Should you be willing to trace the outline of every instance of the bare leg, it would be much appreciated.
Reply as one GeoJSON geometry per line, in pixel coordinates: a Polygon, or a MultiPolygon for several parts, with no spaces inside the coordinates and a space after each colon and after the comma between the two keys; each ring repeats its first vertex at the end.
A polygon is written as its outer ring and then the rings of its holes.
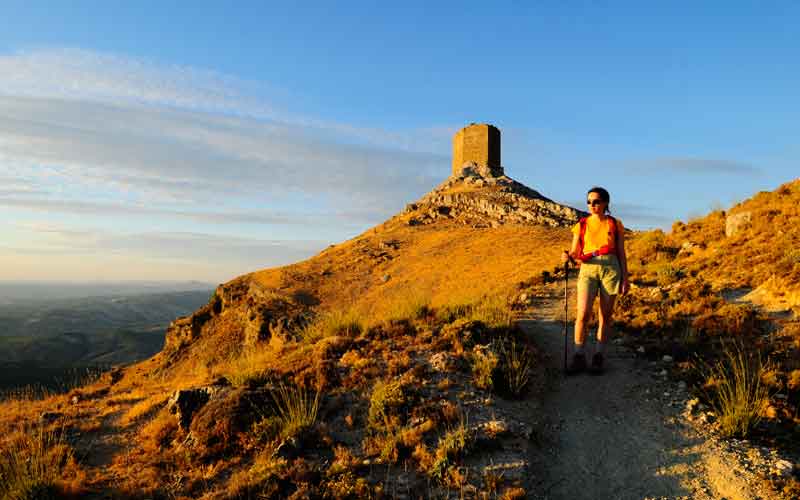
{"type": "Polygon", "coordinates": [[[592,308],[596,294],[596,292],[590,294],[588,287],[582,286],[578,286],[577,291],[577,311],[574,332],[574,341],[576,345],[581,346],[584,344],[586,336],[585,331],[585,326],[591,318],[592,308]]]}
{"type": "Polygon", "coordinates": [[[608,341],[610,327],[612,322],[612,318],[616,295],[607,295],[601,289],[600,294],[600,313],[598,319],[598,332],[597,337],[598,343],[602,345],[608,341]]]}

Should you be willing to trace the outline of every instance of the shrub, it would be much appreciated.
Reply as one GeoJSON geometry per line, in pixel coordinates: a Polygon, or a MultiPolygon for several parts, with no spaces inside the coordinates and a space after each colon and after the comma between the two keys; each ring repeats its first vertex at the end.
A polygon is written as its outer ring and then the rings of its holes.
{"type": "Polygon", "coordinates": [[[759,354],[754,355],[746,353],[742,346],[737,345],[732,348],[724,346],[722,358],[713,364],[702,362],[700,366],[701,373],[706,377],[709,400],[718,418],[721,433],[725,436],[736,436],[745,437],[752,428],[761,420],[763,404],[769,398],[769,389],[762,382],[762,377],[770,368],[763,363],[759,354]]]}
{"type": "Polygon", "coordinates": [[[657,267],[657,282],[659,286],[666,286],[675,283],[685,276],[681,269],[671,264],[665,264],[657,267]]]}
{"type": "Polygon", "coordinates": [[[462,419],[459,425],[447,431],[444,435],[439,438],[437,446],[433,456],[433,462],[428,471],[430,475],[439,479],[443,479],[447,470],[457,458],[464,455],[472,443],[474,437],[468,428],[466,423],[466,419],[462,419]]]}
{"type": "Polygon", "coordinates": [[[665,235],[663,231],[659,229],[646,232],[631,242],[632,250],[634,250],[637,256],[649,260],[655,259],[665,242],[665,235]]]}
{"type": "Polygon", "coordinates": [[[167,446],[179,429],[178,419],[165,408],[162,408],[155,416],[152,420],[143,425],[139,433],[140,439],[144,450],[150,453],[155,453],[167,446]]]}
{"type": "Polygon", "coordinates": [[[66,465],[74,459],[72,449],[66,444],[63,431],[59,430],[46,430],[41,426],[35,429],[25,429],[20,437],[11,441],[0,450],[0,498],[13,500],[61,498],[59,484],[66,465]]]}
{"type": "Polygon", "coordinates": [[[496,353],[488,346],[477,346],[474,350],[471,357],[471,365],[473,377],[473,381],[477,387],[489,390],[493,389],[496,372],[499,363],[499,359],[496,353]]]}
{"type": "Polygon", "coordinates": [[[368,421],[370,428],[379,429],[391,428],[395,424],[391,420],[391,410],[401,406],[406,402],[400,381],[396,380],[387,382],[380,380],[376,382],[371,395],[368,417],[368,421]]]}

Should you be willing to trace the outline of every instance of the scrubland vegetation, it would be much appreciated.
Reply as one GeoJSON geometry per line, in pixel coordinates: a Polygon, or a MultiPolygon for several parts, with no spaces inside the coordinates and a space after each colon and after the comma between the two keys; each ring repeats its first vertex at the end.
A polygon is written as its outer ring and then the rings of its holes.
{"type": "MultiPolygon", "coordinates": [[[[221,391],[193,415],[185,427],[169,405],[163,386],[125,391],[128,399],[113,431],[127,436],[132,446],[111,459],[110,470],[124,478],[118,483],[105,485],[121,496],[142,494],[169,497],[249,498],[300,495],[334,498],[390,497],[399,491],[428,497],[468,490],[490,498],[506,493],[512,498],[523,494],[519,484],[499,477],[470,475],[467,464],[478,459],[474,453],[478,444],[485,447],[502,438],[503,429],[484,428],[463,401],[492,393],[512,401],[524,396],[529,389],[538,354],[511,324],[505,298],[481,297],[469,302],[432,307],[415,294],[399,296],[384,318],[362,316],[354,311],[318,313],[289,335],[280,346],[260,343],[206,370],[206,383],[217,380],[221,391]],[[474,367],[481,355],[495,360],[481,372],[474,367]],[[130,466],[142,472],[133,475],[130,466]]],[[[40,480],[54,488],[66,465],[90,487],[103,479],[88,477],[80,468],[64,436],[75,436],[77,423],[66,423],[60,438],[64,453],[50,459],[49,476],[40,480]]],[[[24,460],[4,462],[6,476],[25,474],[24,460]]],[[[105,415],[111,414],[121,398],[107,398],[105,415]]],[[[26,440],[44,430],[44,424],[28,429],[26,440]]],[[[94,386],[114,391],[108,376],[94,386]]],[[[92,390],[89,385],[75,394],[92,390]]]]}
{"type": "MultiPolygon", "coordinates": [[[[479,230],[458,225],[409,227],[402,220],[387,223],[304,262],[237,278],[219,289],[207,306],[173,324],[162,352],[151,359],[61,394],[12,393],[0,406],[3,479],[34,476],[27,464],[49,463],[47,476],[10,480],[4,484],[42,484],[42,490],[80,494],[102,490],[117,497],[218,498],[320,497],[324,498],[439,497],[524,498],[521,482],[485,465],[493,450],[502,449],[511,434],[495,413],[537,392],[543,371],[539,353],[516,328],[509,311],[530,308],[519,296],[560,277],[553,267],[569,238],[568,230],[511,226],[479,230]],[[35,441],[56,431],[58,456],[36,452],[35,441]],[[180,391],[188,391],[185,407],[175,401],[180,391]]],[[[800,234],[792,229],[800,214],[800,181],[689,223],[676,223],[671,232],[651,231],[631,235],[627,243],[633,291],[618,301],[615,327],[627,344],[651,359],[672,356],[672,376],[685,378],[717,413],[716,425],[723,434],[761,440],[772,446],[797,447],[800,425],[800,234]],[[749,211],[749,220],[735,234],[725,235],[726,217],[749,211]]],[[[15,486],[19,498],[33,498],[24,487],[15,486]]]]}
{"type": "Polygon", "coordinates": [[[718,211],[687,223],[676,222],[669,234],[658,230],[637,234],[629,244],[629,259],[633,285],[632,293],[619,301],[617,311],[618,328],[633,347],[641,345],[652,360],[666,354],[676,359],[674,374],[685,378],[700,388],[698,392],[717,413],[717,426],[723,435],[762,439],[773,445],[795,448],[800,439],[800,314],[800,263],[795,254],[800,245],[800,233],[794,228],[800,215],[800,181],[793,181],[770,193],[761,193],[726,212],[718,211]],[[726,236],[726,219],[747,216],[741,227],[726,236]]]}

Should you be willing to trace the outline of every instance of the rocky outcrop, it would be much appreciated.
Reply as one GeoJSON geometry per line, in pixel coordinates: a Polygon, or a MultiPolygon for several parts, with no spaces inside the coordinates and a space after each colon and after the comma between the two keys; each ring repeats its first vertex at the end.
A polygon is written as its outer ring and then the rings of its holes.
{"type": "Polygon", "coordinates": [[[186,389],[175,391],[169,399],[167,403],[168,411],[176,416],[180,426],[184,429],[188,429],[194,416],[209,400],[223,392],[229,388],[230,384],[225,378],[222,378],[211,385],[197,388],[186,389]]]}
{"type": "Polygon", "coordinates": [[[225,284],[219,286],[208,303],[191,315],[173,321],[167,329],[163,352],[169,357],[190,345],[213,329],[214,320],[222,315],[227,316],[229,320],[241,324],[241,339],[243,346],[252,346],[259,342],[277,340],[284,342],[293,332],[298,330],[303,320],[303,315],[310,305],[314,305],[316,299],[308,294],[287,295],[265,287],[248,276],[244,276],[225,284]]]}
{"type": "Polygon", "coordinates": [[[572,225],[586,214],[571,207],[554,202],[535,191],[503,174],[502,168],[493,169],[475,164],[465,164],[459,172],[450,177],[434,190],[415,203],[407,205],[402,215],[408,216],[408,225],[430,224],[442,220],[450,220],[477,227],[495,227],[505,224],[530,224],[554,227],[563,227],[572,225]]]}
{"type": "Polygon", "coordinates": [[[725,222],[725,233],[727,238],[735,235],[744,229],[750,226],[752,218],[752,213],[749,211],[727,215],[725,222]]]}

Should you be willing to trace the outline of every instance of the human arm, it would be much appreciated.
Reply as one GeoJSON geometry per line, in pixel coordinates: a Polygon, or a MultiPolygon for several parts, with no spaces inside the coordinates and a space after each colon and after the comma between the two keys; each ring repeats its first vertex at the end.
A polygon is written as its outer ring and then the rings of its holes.
{"type": "Polygon", "coordinates": [[[565,263],[570,259],[574,265],[576,260],[577,261],[580,255],[579,250],[579,235],[577,234],[573,234],[573,238],[570,250],[562,252],[562,262],[565,263]]]}

